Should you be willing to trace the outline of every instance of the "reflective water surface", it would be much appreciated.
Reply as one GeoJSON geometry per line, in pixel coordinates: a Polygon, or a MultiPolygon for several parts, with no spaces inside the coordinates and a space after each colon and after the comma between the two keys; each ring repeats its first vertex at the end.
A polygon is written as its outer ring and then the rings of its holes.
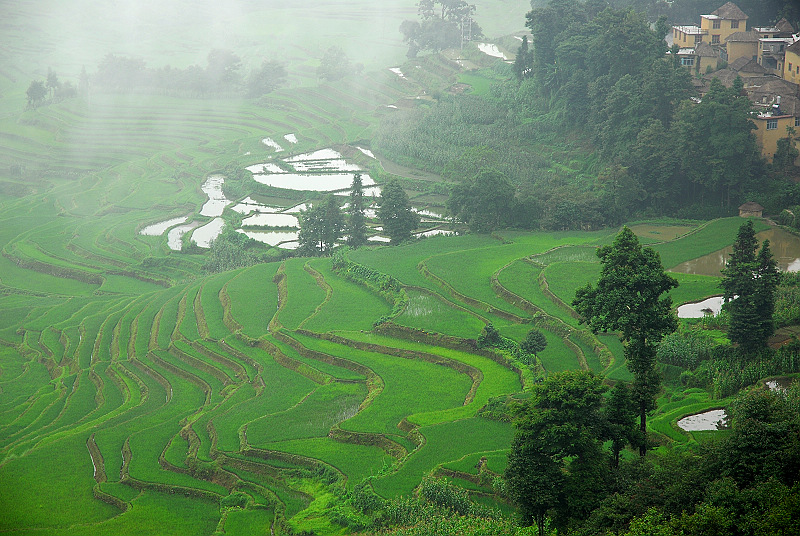
{"type": "MultiPolygon", "coordinates": [[[[778,264],[780,270],[789,272],[800,271],[800,237],[778,228],[773,228],[760,232],[756,236],[760,243],[769,238],[772,253],[778,264]]],[[[723,249],[693,260],[685,262],[671,269],[670,271],[702,275],[721,276],[720,272],[732,252],[732,245],[723,249]]]]}
{"type": "Polygon", "coordinates": [[[697,414],[688,416],[678,421],[678,427],[687,431],[712,431],[721,428],[727,415],[724,409],[716,409],[697,414]]]}

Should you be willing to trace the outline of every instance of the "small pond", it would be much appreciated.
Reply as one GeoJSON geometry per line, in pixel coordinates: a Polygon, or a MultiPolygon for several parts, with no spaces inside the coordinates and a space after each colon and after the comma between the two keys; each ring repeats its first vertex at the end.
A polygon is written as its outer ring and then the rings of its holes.
{"type": "Polygon", "coordinates": [[[413,236],[420,237],[428,237],[437,235],[450,236],[455,235],[455,232],[449,230],[441,229],[431,229],[433,230],[424,231],[416,234],[413,236]]]}
{"type": "Polygon", "coordinates": [[[715,296],[699,302],[685,304],[678,307],[677,312],[678,318],[702,318],[707,315],[716,315],[720,313],[724,301],[722,296],[715,296]]]}
{"type": "Polygon", "coordinates": [[[377,159],[376,158],[374,154],[371,150],[356,146],[357,149],[365,155],[373,159],[377,159]]]}
{"type": "Polygon", "coordinates": [[[726,413],[724,409],[715,409],[682,418],[677,423],[678,427],[686,431],[712,431],[717,430],[723,427],[724,421],[727,417],[726,413]]]}
{"type": "Polygon", "coordinates": [[[333,149],[327,148],[315,151],[311,153],[305,153],[288,158],[284,161],[289,162],[297,162],[309,160],[330,160],[341,159],[342,157],[341,153],[333,149]]]}
{"type": "MultiPolygon", "coordinates": [[[[327,192],[332,191],[349,189],[353,181],[353,174],[345,173],[315,174],[306,174],[284,173],[282,174],[254,175],[253,177],[257,182],[274,187],[293,190],[327,192]]],[[[375,184],[373,180],[366,174],[362,174],[362,183],[366,186],[371,186],[375,184]]],[[[367,193],[368,188],[365,188],[363,192],[367,193]]]]}
{"type": "Polygon", "coordinates": [[[413,211],[423,217],[430,218],[437,220],[445,219],[442,214],[425,209],[413,209],[413,211]]]}
{"type": "Polygon", "coordinates": [[[199,247],[210,248],[212,241],[220,235],[225,225],[224,219],[218,217],[207,224],[196,229],[192,234],[192,239],[199,247]]]}
{"type": "Polygon", "coordinates": [[[290,164],[296,172],[346,172],[350,171],[354,172],[362,169],[357,165],[348,163],[343,159],[332,159],[328,160],[310,160],[294,162],[290,164]]]}
{"type": "Polygon", "coordinates": [[[271,138],[268,137],[261,140],[263,144],[276,150],[275,151],[275,152],[279,152],[283,151],[283,148],[276,142],[271,138]]]}
{"type": "Polygon", "coordinates": [[[789,377],[782,377],[780,378],[774,378],[766,381],[765,384],[768,389],[772,391],[779,391],[786,392],[790,387],[794,379],[789,377]]]}
{"type": "Polygon", "coordinates": [[[233,202],[226,198],[222,190],[222,186],[224,182],[224,175],[211,175],[201,187],[202,191],[210,198],[204,205],[201,210],[200,215],[204,216],[213,217],[221,216],[225,207],[233,202]]]}
{"type": "Polygon", "coordinates": [[[168,247],[175,251],[180,251],[182,248],[182,238],[184,234],[190,231],[199,225],[196,221],[190,224],[178,226],[173,228],[168,232],[167,239],[168,247]]]}
{"type": "MultiPolygon", "coordinates": [[[[381,187],[376,185],[371,187],[365,188],[363,190],[363,194],[366,196],[378,197],[381,193],[381,187]]],[[[362,174],[362,178],[363,180],[363,176],[362,174]]]]}
{"type": "Polygon", "coordinates": [[[400,69],[396,67],[388,69],[402,79],[405,80],[407,79],[403,73],[400,69]]]}
{"type": "Polygon", "coordinates": [[[367,241],[374,242],[384,243],[388,243],[392,240],[388,237],[386,237],[378,235],[375,235],[368,237],[367,241]]]}
{"type": "Polygon", "coordinates": [[[504,60],[508,59],[504,53],[500,51],[497,45],[495,44],[479,43],[478,46],[479,50],[485,54],[494,57],[500,58],[504,60]]]}
{"type": "Polygon", "coordinates": [[[304,211],[308,209],[309,205],[306,203],[302,203],[289,208],[288,208],[283,211],[285,213],[299,213],[300,211],[304,211]]]}
{"type": "Polygon", "coordinates": [[[299,222],[296,216],[289,214],[280,214],[258,213],[243,219],[242,224],[244,226],[275,227],[299,227],[299,222]]]}
{"type": "Polygon", "coordinates": [[[287,172],[277,164],[273,162],[266,162],[249,166],[244,168],[254,174],[282,173],[286,173],[287,172]]]}
{"type": "MultiPolygon", "coordinates": [[[[800,271],[800,237],[779,228],[773,228],[760,232],[756,236],[760,243],[768,238],[770,242],[770,248],[772,252],[780,270],[789,272],[800,271]]],[[[732,245],[723,249],[693,260],[685,262],[671,269],[670,271],[702,275],[721,276],[720,272],[732,252],[732,245]]]]}
{"type": "Polygon", "coordinates": [[[297,245],[298,235],[298,231],[253,231],[238,229],[237,232],[244,234],[250,238],[269,245],[284,247],[287,249],[296,249],[297,245]],[[289,245],[284,245],[285,242],[294,243],[289,245]]]}
{"type": "Polygon", "coordinates": [[[249,197],[247,197],[231,209],[234,211],[246,215],[251,212],[268,213],[276,213],[282,210],[282,208],[269,207],[258,202],[249,197]]]}
{"type": "Polygon", "coordinates": [[[284,139],[288,142],[293,144],[297,144],[298,140],[295,134],[292,133],[284,135],[284,139]]]}
{"type": "Polygon", "coordinates": [[[179,217],[168,220],[147,226],[140,230],[140,235],[151,236],[160,236],[169,228],[185,222],[189,217],[179,217]]]}

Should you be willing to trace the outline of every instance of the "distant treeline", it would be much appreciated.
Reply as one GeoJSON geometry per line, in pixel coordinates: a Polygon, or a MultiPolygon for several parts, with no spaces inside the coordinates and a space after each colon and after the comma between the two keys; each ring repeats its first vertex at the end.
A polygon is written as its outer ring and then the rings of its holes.
{"type": "Polygon", "coordinates": [[[287,75],[286,67],[280,62],[273,60],[266,60],[257,68],[247,72],[243,69],[240,57],[231,51],[216,49],[208,53],[206,66],[192,65],[183,69],[167,66],[155,69],[147,67],[144,60],[111,54],[106,55],[98,66],[96,74],[92,78],[92,85],[109,91],[125,92],[146,90],[193,97],[229,95],[258,97],[272,91],[285,84],[287,75]]]}

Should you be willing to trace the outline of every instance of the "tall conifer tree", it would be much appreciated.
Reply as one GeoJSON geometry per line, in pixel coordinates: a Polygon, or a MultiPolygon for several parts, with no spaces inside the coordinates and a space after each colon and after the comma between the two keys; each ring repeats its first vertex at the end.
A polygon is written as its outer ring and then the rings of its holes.
{"type": "Polygon", "coordinates": [[[362,177],[360,173],[355,173],[351,187],[349,207],[347,208],[348,216],[346,225],[347,243],[350,247],[356,248],[362,246],[367,243],[367,232],[364,202],[364,195],[362,181],[362,177]]]}

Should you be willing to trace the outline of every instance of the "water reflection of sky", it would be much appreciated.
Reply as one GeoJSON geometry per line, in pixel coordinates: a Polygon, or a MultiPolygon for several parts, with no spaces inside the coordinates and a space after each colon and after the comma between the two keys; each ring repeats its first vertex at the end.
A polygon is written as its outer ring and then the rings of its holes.
{"type": "Polygon", "coordinates": [[[688,303],[680,306],[677,310],[677,314],[679,318],[703,318],[707,314],[716,315],[720,313],[723,302],[723,296],[715,296],[699,302],[693,303],[688,303]]]}
{"type": "MultiPolygon", "coordinates": [[[[757,234],[758,241],[762,242],[767,239],[770,241],[770,249],[781,271],[795,272],[800,270],[800,237],[778,228],[773,228],[757,234]]],[[[685,273],[702,275],[721,276],[720,271],[732,254],[732,245],[723,249],[693,260],[685,262],[671,269],[671,271],[685,273]]]]}
{"type": "Polygon", "coordinates": [[[702,413],[685,417],[677,422],[678,427],[687,431],[710,431],[717,430],[727,417],[726,413],[724,409],[717,409],[702,413]]]}

